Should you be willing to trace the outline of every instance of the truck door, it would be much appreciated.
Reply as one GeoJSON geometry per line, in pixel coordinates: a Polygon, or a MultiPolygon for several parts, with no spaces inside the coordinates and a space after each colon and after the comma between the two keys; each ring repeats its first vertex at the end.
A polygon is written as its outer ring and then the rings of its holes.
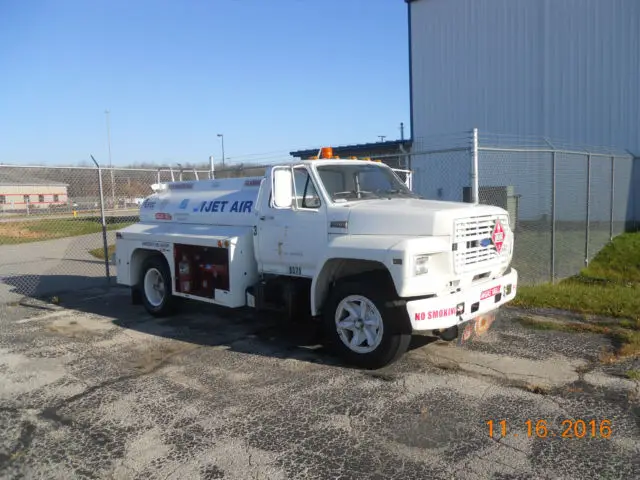
{"type": "MultiPolygon", "coordinates": [[[[327,212],[310,174],[306,167],[302,165],[293,168],[293,201],[290,206],[280,207],[276,206],[272,194],[268,204],[258,215],[258,261],[263,272],[287,275],[310,277],[314,275],[318,263],[327,245],[327,212]]],[[[291,167],[275,167],[272,172],[272,178],[276,177],[278,169],[291,170],[291,167]]]]}

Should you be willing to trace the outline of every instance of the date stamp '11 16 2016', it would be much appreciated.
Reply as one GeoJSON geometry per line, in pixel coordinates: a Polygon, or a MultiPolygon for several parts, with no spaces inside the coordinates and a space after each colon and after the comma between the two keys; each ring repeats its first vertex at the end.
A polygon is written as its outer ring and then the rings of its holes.
{"type": "Polygon", "coordinates": [[[526,435],[527,437],[542,438],[599,438],[610,439],[612,432],[611,420],[598,420],[566,419],[561,421],[559,430],[549,426],[549,422],[543,419],[533,420],[530,419],[523,422],[521,431],[510,432],[506,420],[501,420],[497,421],[491,420],[486,421],[488,428],[489,437],[501,437],[526,435]]]}

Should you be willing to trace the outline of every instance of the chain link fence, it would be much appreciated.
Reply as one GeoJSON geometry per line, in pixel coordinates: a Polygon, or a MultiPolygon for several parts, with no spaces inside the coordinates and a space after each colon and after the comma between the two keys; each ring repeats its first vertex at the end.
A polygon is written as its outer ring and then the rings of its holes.
{"type": "Polygon", "coordinates": [[[216,169],[213,173],[205,169],[169,168],[148,169],[122,168],[24,166],[0,166],[0,304],[19,300],[25,296],[37,297],[94,286],[104,286],[117,275],[116,265],[110,263],[115,237],[115,231],[139,220],[139,207],[145,198],[153,193],[152,185],[162,182],[200,180],[213,177],[220,178],[264,175],[267,165],[235,164],[216,169]],[[104,210],[104,227],[101,219],[104,210]]]}
{"type": "Polygon", "coordinates": [[[480,134],[478,145],[478,170],[480,202],[502,206],[509,209],[515,226],[514,266],[521,272],[524,283],[531,284],[554,282],[577,274],[617,235],[636,228],[636,191],[633,187],[634,166],[639,160],[627,152],[605,148],[564,145],[546,140],[512,138],[507,136],[480,134]]]}
{"type": "MultiPolygon", "coordinates": [[[[410,188],[424,197],[435,200],[472,202],[477,195],[480,203],[499,206],[509,211],[515,236],[514,266],[519,270],[523,284],[533,284],[554,281],[577,274],[613,237],[635,227],[640,213],[638,190],[632,187],[640,181],[640,160],[625,152],[592,148],[579,148],[550,143],[469,132],[457,135],[414,140],[411,151],[370,158],[387,163],[410,188]]],[[[24,166],[0,166],[0,303],[17,300],[23,296],[42,296],[104,283],[117,274],[115,265],[108,265],[117,229],[138,221],[139,204],[152,192],[152,185],[163,182],[212,178],[210,171],[175,168],[144,169],[24,166]],[[107,252],[105,259],[101,205],[104,211],[107,252]],[[100,176],[102,181],[104,203],[100,199],[100,176]]],[[[263,175],[268,165],[234,164],[215,171],[215,178],[263,175]]]]}
{"type": "Polygon", "coordinates": [[[545,139],[518,137],[483,133],[477,131],[414,140],[410,153],[373,157],[391,165],[406,165],[413,173],[413,190],[425,198],[435,200],[473,202],[477,195],[479,203],[498,206],[508,211],[515,236],[514,267],[518,269],[522,284],[536,284],[557,281],[578,274],[612,238],[628,230],[635,230],[640,214],[640,189],[632,187],[640,183],[640,160],[627,152],[612,149],[567,145],[545,139]]]}
{"type": "MultiPolygon", "coordinates": [[[[172,172],[168,170],[123,169],[102,169],[86,167],[0,166],[0,303],[20,300],[24,296],[52,295],[58,292],[102,285],[117,273],[113,264],[107,269],[103,236],[102,207],[104,207],[105,230],[107,247],[106,259],[108,263],[115,240],[115,230],[137,221],[139,205],[152,191],[151,185],[159,180],[168,181],[172,172]],[[101,203],[100,180],[102,180],[104,204],[101,203]]],[[[193,178],[195,172],[184,172],[184,176],[193,178]]],[[[198,172],[201,176],[209,172],[198,172]]]]}

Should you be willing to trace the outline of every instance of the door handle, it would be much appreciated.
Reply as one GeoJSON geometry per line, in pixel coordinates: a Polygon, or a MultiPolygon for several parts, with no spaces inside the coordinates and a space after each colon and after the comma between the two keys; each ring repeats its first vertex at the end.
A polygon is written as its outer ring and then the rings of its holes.
{"type": "Polygon", "coordinates": [[[259,217],[259,219],[263,221],[269,219],[267,220],[271,220],[275,218],[272,216],[263,216],[265,215],[259,217]]]}

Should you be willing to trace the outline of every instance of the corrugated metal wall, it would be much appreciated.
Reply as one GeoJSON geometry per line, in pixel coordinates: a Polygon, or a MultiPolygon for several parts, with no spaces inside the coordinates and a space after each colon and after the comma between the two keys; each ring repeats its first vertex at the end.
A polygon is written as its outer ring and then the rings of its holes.
{"type": "Polygon", "coordinates": [[[640,154],[640,0],[418,0],[411,3],[413,138],[457,132],[477,127],[484,131],[506,134],[546,136],[577,144],[617,147],[640,154]]]}

